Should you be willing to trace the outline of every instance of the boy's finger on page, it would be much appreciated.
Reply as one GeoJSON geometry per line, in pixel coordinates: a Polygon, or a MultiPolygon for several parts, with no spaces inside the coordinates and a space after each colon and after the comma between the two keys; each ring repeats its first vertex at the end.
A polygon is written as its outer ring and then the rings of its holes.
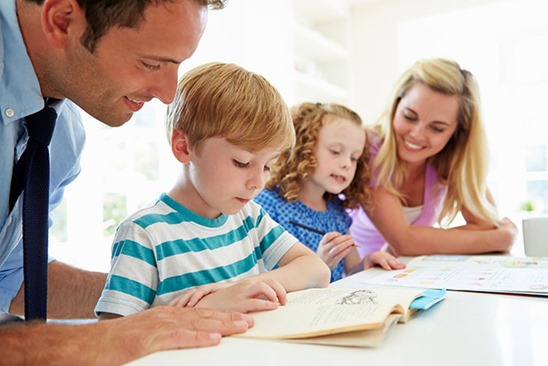
{"type": "Polygon", "coordinates": [[[268,300],[260,299],[247,299],[243,308],[245,312],[250,312],[263,311],[274,310],[278,308],[279,306],[278,302],[273,302],[268,300]]]}
{"type": "Polygon", "coordinates": [[[268,280],[268,284],[275,294],[275,299],[271,300],[274,301],[281,303],[279,304],[285,305],[285,304],[287,300],[287,293],[285,289],[281,283],[277,281],[273,280],[268,280]]]}

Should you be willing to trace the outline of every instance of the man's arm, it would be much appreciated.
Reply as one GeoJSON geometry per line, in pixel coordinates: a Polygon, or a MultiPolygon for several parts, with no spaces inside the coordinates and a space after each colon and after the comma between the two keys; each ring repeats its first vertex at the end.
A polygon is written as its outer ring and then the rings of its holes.
{"type": "Polygon", "coordinates": [[[16,325],[0,330],[0,365],[42,365],[51,363],[73,365],[116,365],[123,364],[157,351],[172,349],[189,348],[215,345],[219,343],[222,336],[243,332],[253,325],[252,316],[235,313],[229,313],[200,308],[183,308],[160,306],[126,317],[89,324],[79,325],[53,324],[40,324],[16,325]]]}
{"type": "MultiPolygon", "coordinates": [[[[58,261],[52,261],[48,267],[48,318],[55,319],[72,319],[95,318],[94,309],[101,294],[104,286],[107,275],[103,273],[87,271],[75,268],[58,261]]],[[[12,302],[10,308],[10,313],[18,315],[24,315],[24,284],[12,302]]]]}

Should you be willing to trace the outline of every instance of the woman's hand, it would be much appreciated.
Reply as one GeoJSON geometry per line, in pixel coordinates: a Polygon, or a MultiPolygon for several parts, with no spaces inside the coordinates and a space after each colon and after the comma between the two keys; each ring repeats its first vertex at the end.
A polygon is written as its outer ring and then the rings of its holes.
{"type": "Polygon", "coordinates": [[[500,225],[498,229],[504,237],[500,241],[500,251],[505,252],[509,252],[511,249],[517,238],[518,232],[518,227],[508,218],[506,217],[501,220],[500,225]]]}

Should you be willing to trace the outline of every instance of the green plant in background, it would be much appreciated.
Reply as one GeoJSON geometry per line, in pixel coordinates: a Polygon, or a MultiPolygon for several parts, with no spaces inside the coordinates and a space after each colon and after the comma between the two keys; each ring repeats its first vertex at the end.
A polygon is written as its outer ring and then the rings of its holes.
{"type": "Polygon", "coordinates": [[[114,235],[117,227],[127,214],[127,200],[126,196],[120,193],[115,192],[113,193],[108,193],[103,196],[103,220],[104,224],[103,231],[104,229],[103,236],[110,236],[114,235]]]}
{"type": "Polygon", "coordinates": [[[531,200],[527,200],[523,202],[522,203],[520,206],[520,210],[523,211],[528,212],[532,212],[536,210],[537,208],[537,206],[535,202],[531,200]]]}
{"type": "Polygon", "coordinates": [[[532,213],[534,212],[539,213],[544,211],[544,204],[542,200],[531,199],[527,199],[520,204],[519,210],[523,212],[532,213]]]}

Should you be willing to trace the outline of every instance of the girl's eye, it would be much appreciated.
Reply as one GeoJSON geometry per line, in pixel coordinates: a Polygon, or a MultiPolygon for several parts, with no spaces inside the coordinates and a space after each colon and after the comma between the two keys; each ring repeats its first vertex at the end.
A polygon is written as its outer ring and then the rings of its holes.
{"type": "Polygon", "coordinates": [[[270,172],[271,171],[271,167],[268,166],[264,166],[264,171],[266,172],[270,172]]]}
{"type": "Polygon", "coordinates": [[[431,128],[434,132],[441,133],[445,130],[444,129],[439,127],[433,126],[431,128]]]}
{"type": "Polygon", "coordinates": [[[330,149],[331,154],[335,155],[339,155],[341,153],[339,151],[331,150],[330,149]]]}
{"type": "Polygon", "coordinates": [[[244,169],[248,167],[249,167],[249,163],[243,163],[236,160],[233,160],[234,165],[239,168],[244,168],[244,169]]]}

